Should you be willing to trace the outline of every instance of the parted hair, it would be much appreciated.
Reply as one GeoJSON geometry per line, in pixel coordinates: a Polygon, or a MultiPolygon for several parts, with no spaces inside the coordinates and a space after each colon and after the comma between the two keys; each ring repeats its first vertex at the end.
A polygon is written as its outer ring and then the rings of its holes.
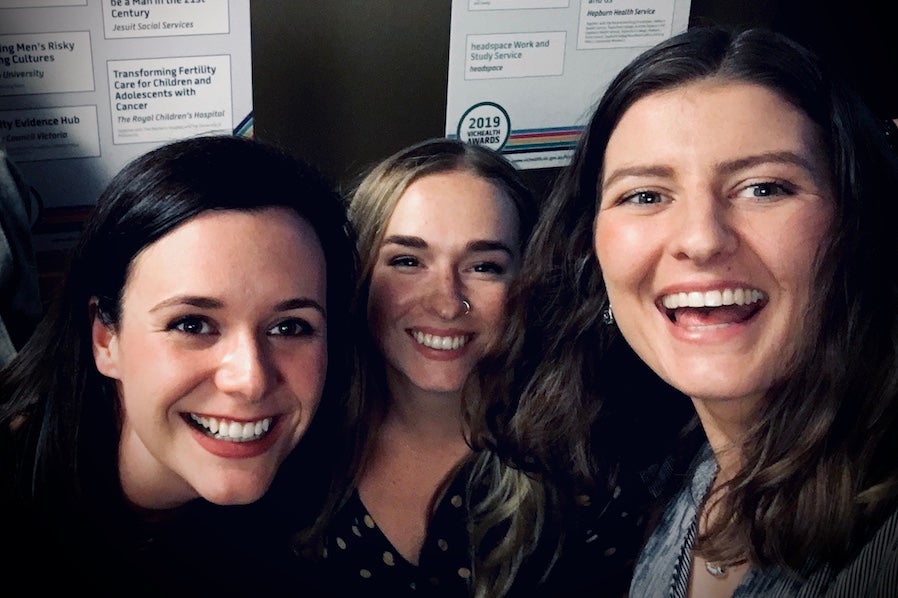
{"type": "MultiPolygon", "coordinates": [[[[210,210],[254,211],[274,207],[290,209],[314,228],[326,259],[328,368],[323,401],[316,418],[336,418],[347,391],[353,353],[348,316],[357,270],[357,255],[343,200],[315,168],[291,157],[286,151],[253,139],[227,135],[213,135],[174,141],[148,152],[128,163],[111,181],[97,201],[70,256],[67,271],[39,327],[13,361],[0,374],[0,438],[16,434],[15,490],[20,499],[80,504],[96,499],[114,502],[119,494],[117,461],[121,413],[114,383],[97,371],[92,354],[90,301],[97,297],[97,316],[113,327],[119,324],[123,291],[134,259],[148,246],[197,215],[210,210]]],[[[314,423],[308,434],[316,435],[314,423]]]]}
{"type": "Polygon", "coordinates": [[[898,269],[898,200],[898,163],[885,135],[886,127],[851,89],[809,50],[770,30],[697,27],[669,39],[639,55],[614,78],[595,108],[572,159],[547,201],[524,260],[523,274],[508,306],[509,325],[495,355],[484,361],[486,403],[481,441],[496,448],[504,457],[534,471],[563,472],[577,484],[601,484],[640,447],[673,439],[676,447],[697,446],[705,437],[695,422],[683,427],[683,418],[666,418],[660,395],[646,396],[629,388],[651,372],[641,371],[614,328],[600,323],[607,296],[593,245],[593,229],[599,203],[604,154],[611,134],[626,110],[644,96],[707,78],[761,85],[795,105],[817,126],[834,186],[835,216],[825,244],[815,262],[816,280],[802,345],[784,377],[770,388],[741,448],[746,466],[709,501],[716,501],[721,517],[697,539],[696,550],[708,560],[731,563],[747,559],[760,566],[778,564],[797,572],[808,565],[839,564],[852,557],[898,503],[898,269]]]}
{"type": "MultiPolygon", "coordinates": [[[[361,267],[354,311],[361,321],[366,313],[372,272],[389,220],[406,189],[422,177],[440,173],[465,172],[486,180],[504,193],[512,202],[518,217],[518,236],[523,248],[536,221],[538,209],[535,196],[516,167],[500,153],[486,147],[448,138],[434,138],[421,141],[400,150],[376,164],[363,175],[350,195],[349,216],[357,235],[361,267]]],[[[312,530],[299,535],[299,541],[313,546],[320,541],[330,518],[352,494],[365,467],[373,442],[383,421],[388,396],[385,374],[385,365],[377,345],[366,328],[361,334],[358,368],[350,394],[349,415],[351,433],[350,454],[346,455],[346,475],[336,478],[332,502],[312,530]]],[[[489,453],[474,455],[469,467],[472,496],[484,491],[480,483],[495,466],[489,453]]],[[[473,592],[478,595],[497,595],[494,574],[476,575],[472,576],[473,592]]],[[[476,528],[494,528],[498,523],[493,514],[479,514],[475,506],[476,528]]],[[[500,561],[489,561],[489,566],[499,570],[500,561]]],[[[501,508],[503,512],[515,508],[505,503],[501,508]]],[[[476,550],[475,563],[482,559],[480,552],[476,550]]],[[[515,472],[507,472],[505,479],[516,476],[515,472]]],[[[475,531],[474,538],[481,538],[481,534],[475,531]]],[[[500,576],[507,577],[504,573],[496,572],[500,576]]]]}
{"type": "MultiPolygon", "coordinates": [[[[349,217],[356,230],[361,265],[356,310],[360,315],[366,310],[372,272],[387,225],[400,198],[410,185],[424,176],[455,171],[468,172],[489,181],[504,192],[514,203],[519,219],[519,239],[525,242],[536,220],[535,199],[518,171],[500,154],[488,148],[450,139],[436,138],[416,143],[395,153],[373,167],[362,179],[351,195],[349,206],[349,217]]],[[[357,435],[352,470],[356,476],[362,473],[372,439],[380,426],[386,399],[385,368],[377,346],[366,333],[365,350],[360,352],[360,375],[356,377],[350,405],[357,435]]]]}

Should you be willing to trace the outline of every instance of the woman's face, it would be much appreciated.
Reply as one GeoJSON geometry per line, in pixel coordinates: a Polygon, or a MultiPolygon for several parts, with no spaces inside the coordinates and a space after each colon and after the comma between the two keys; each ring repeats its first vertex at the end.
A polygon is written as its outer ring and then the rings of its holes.
{"type": "Polygon", "coordinates": [[[387,224],[372,272],[368,311],[370,328],[387,365],[387,373],[395,394],[399,385],[436,393],[459,392],[499,329],[509,285],[519,266],[518,216],[512,200],[492,183],[465,171],[453,171],[425,176],[410,184],[400,198],[387,224]],[[470,312],[466,314],[465,299],[470,303],[470,312]]]}
{"type": "Polygon", "coordinates": [[[280,464],[304,434],[319,404],[327,367],[327,339],[325,258],[317,236],[309,224],[288,209],[272,208],[256,212],[210,211],[193,218],[150,245],[133,260],[124,290],[119,327],[113,331],[95,319],[93,327],[94,357],[100,372],[116,381],[123,411],[119,464],[123,488],[131,502],[147,508],[171,508],[199,496],[218,504],[241,504],[256,500],[267,490],[280,464]]]}
{"type": "Polygon", "coordinates": [[[665,380],[694,399],[750,399],[740,405],[752,405],[784,374],[792,356],[800,349],[815,279],[815,259],[826,239],[834,208],[834,194],[822,145],[811,121],[799,110],[768,89],[751,84],[705,80],[644,97],[627,110],[609,139],[600,186],[601,205],[595,223],[595,246],[618,327],[636,352],[665,380]]]}

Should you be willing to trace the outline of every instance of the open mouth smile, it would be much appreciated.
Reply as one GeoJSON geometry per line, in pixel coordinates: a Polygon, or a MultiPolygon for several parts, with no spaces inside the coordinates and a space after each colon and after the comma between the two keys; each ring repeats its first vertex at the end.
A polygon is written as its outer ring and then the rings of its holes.
{"type": "Polygon", "coordinates": [[[269,417],[254,421],[241,422],[219,418],[201,416],[190,412],[188,421],[195,428],[211,438],[231,442],[248,442],[261,439],[266,436],[271,428],[273,418],[269,417]]]}
{"type": "Polygon", "coordinates": [[[761,290],[750,288],[727,288],[716,290],[672,293],[661,297],[660,302],[663,311],[671,322],[679,326],[694,327],[725,326],[747,321],[759,312],[767,303],[767,295],[761,290]]]}

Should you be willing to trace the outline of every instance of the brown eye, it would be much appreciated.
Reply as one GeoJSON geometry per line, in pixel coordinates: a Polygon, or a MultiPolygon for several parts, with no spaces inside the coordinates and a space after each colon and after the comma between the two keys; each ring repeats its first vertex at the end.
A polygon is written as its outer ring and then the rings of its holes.
{"type": "Polygon", "coordinates": [[[196,316],[187,316],[178,319],[169,324],[167,330],[173,330],[190,335],[212,334],[214,330],[209,322],[204,318],[196,316]]]}
{"type": "Polygon", "coordinates": [[[415,267],[419,265],[418,259],[412,256],[400,256],[391,259],[388,263],[392,267],[406,267],[410,268],[415,267]]]}
{"type": "Polygon", "coordinates": [[[314,328],[306,321],[298,318],[293,318],[281,321],[268,330],[268,334],[274,336],[287,336],[291,337],[302,336],[309,336],[314,332],[314,328]]]}
{"type": "Polygon", "coordinates": [[[497,263],[493,262],[485,262],[474,265],[473,271],[481,273],[501,274],[505,273],[506,269],[505,267],[497,263]]]}

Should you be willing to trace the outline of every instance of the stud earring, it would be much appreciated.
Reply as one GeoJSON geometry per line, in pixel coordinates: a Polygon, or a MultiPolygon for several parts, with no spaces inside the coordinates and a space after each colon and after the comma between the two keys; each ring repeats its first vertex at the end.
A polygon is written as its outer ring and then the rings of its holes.
{"type": "Polygon", "coordinates": [[[602,320],[603,324],[608,325],[614,325],[615,321],[611,305],[609,303],[608,307],[604,308],[601,313],[602,320]]]}

